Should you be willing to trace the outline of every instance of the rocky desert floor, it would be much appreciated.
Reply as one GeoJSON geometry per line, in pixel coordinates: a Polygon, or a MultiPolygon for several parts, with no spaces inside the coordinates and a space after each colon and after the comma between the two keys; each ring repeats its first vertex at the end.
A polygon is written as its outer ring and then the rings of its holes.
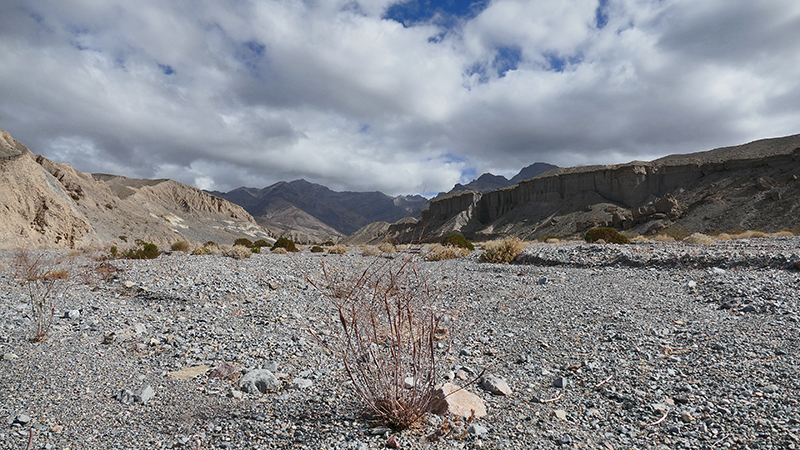
{"type": "Polygon", "coordinates": [[[449,344],[438,349],[441,379],[466,386],[460,374],[483,371],[507,379],[511,395],[493,395],[474,383],[465,387],[485,400],[489,415],[471,422],[432,415],[421,428],[396,432],[369,421],[342,367],[308,332],[327,337],[338,331],[332,306],[304,277],[318,277],[322,263],[358,272],[375,260],[352,250],[347,254],[256,255],[244,261],[218,256],[163,255],[154,260],[115,260],[108,263],[114,275],[105,279],[97,273],[97,255],[47,252],[70,267],[72,285],[61,300],[46,341],[31,344],[34,315],[24,290],[13,274],[15,251],[0,252],[0,449],[236,449],[241,448],[378,449],[397,442],[400,448],[483,449],[545,448],[657,449],[800,448],[800,271],[800,237],[721,241],[713,246],[650,242],[622,246],[574,242],[531,245],[514,265],[479,264],[477,256],[441,262],[417,262],[417,267],[441,293],[440,301],[453,317],[449,344]],[[268,369],[280,380],[276,391],[264,394],[242,392],[236,378],[255,369],[268,369]],[[447,431],[436,443],[422,440],[438,430],[447,431]],[[233,375],[214,369],[235,366],[233,375]]]}

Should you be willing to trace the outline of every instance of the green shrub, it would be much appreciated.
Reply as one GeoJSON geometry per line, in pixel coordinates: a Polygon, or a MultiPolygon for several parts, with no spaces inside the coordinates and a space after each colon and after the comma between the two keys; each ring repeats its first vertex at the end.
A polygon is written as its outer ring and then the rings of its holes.
{"type": "Polygon", "coordinates": [[[599,227],[588,230],[584,238],[586,242],[592,243],[601,240],[607,243],[622,244],[629,244],[630,240],[626,237],[618,232],[616,229],[608,227],[599,227]]]}
{"type": "Polygon", "coordinates": [[[172,244],[171,246],[171,250],[174,251],[189,252],[190,250],[190,245],[187,241],[181,240],[183,241],[178,241],[172,244]]]}
{"type": "Polygon", "coordinates": [[[246,238],[239,238],[234,241],[233,245],[236,246],[243,246],[248,248],[252,248],[254,246],[253,242],[246,238]]]}
{"type": "Polygon", "coordinates": [[[118,248],[115,246],[111,246],[110,251],[111,257],[113,258],[117,258],[118,254],[118,248]]]}
{"type": "Polygon", "coordinates": [[[288,239],[284,238],[279,238],[272,247],[273,251],[278,248],[283,248],[290,252],[296,252],[300,251],[296,247],[294,242],[288,239]]]}
{"type": "Polygon", "coordinates": [[[255,246],[255,245],[250,249],[252,254],[259,254],[261,253],[260,249],[262,248],[258,246],[255,246]]]}
{"type": "Polygon", "coordinates": [[[140,248],[133,248],[122,252],[122,257],[126,259],[154,259],[158,257],[160,253],[156,245],[151,243],[147,243],[143,241],[137,240],[141,242],[140,248]]]}
{"type": "Polygon", "coordinates": [[[324,252],[324,249],[320,246],[314,246],[309,250],[314,253],[319,253],[324,252]]]}
{"type": "Polygon", "coordinates": [[[270,247],[270,244],[266,241],[262,239],[261,239],[254,241],[253,246],[256,247],[260,248],[263,247],[270,247]]]}
{"type": "Polygon", "coordinates": [[[204,245],[204,247],[213,248],[220,248],[219,244],[213,241],[207,241],[204,245]]]}
{"type": "Polygon", "coordinates": [[[496,263],[509,263],[515,260],[518,255],[524,250],[525,244],[517,237],[511,236],[504,239],[486,242],[482,246],[484,250],[479,259],[480,262],[496,263]]]}
{"type": "Polygon", "coordinates": [[[463,235],[455,233],[456,234],[449,234],[442,240],[441,244],[444,246],[450,246],[462,248],[467,249],[471,251],[474,250],[474,245],[467,239],[463,235]]]}

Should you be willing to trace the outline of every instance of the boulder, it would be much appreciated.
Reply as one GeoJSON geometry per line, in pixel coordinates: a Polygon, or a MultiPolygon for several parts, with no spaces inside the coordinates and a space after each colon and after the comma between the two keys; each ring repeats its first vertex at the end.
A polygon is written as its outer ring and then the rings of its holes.
{"type": "Polygon", "coordinates": [[[264,369],[257,369],[249,372],[242,377],[239,384],[242,391],[251,394],[261,394],[269,392],[275,392],[281,389],[281,383],[271,371],[264,369]]]}
{"type": "Polygon", "coordinates": [[[442,415],[450,413],[457,416],[468,418],[473,416],[476,418],[484,417],[487,413],[483,400],[479,397],[458,386],[451,383],[446,383],[435,390],[434,395],[433,412],[442,415]]]}

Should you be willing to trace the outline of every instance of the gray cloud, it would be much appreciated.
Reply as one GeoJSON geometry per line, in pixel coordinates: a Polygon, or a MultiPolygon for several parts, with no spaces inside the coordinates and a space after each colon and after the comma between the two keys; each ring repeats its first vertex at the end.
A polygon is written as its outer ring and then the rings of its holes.
{"type": "Polygon", "coordinates": [[[243,185],[262,187],[280,180],[303,178],[342,190],[379,190],[392,194],[441,191],[484,171],[510,175],[536,160],[562,165],[617,163],[710,148],[799,132],[800,56],[795,50],[800,34],[800,8],[792,1],[758,2],[711,0],[705,2],[608,0],[601,25],[597,21],[598,0],[551,2],[496,0],[474,18],[404,26],[381,16],[395,1],[320,0],[313,2],[248,1],[126,2],[8,0],[0,19],[0,127],[39,153],[86,171],[118,173],[138,177],[169,177],[203,188],[227,190],[243,185]]]}

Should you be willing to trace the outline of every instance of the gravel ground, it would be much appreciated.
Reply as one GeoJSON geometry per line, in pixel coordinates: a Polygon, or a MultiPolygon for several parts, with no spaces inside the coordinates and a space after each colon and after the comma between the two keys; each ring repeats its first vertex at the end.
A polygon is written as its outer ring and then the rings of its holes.
{"type": "Polygon", "coordinates": [[[402,448],[562,448],[649,449],[800,448],[800,272],[793,266],[800,258],[800,238],[768,238],[698,246],[675,243],[641,243],[625,246],[572,243],[531,245],[515,265],[478,264],[477,253],[466,259],[417,264],[433,285],[444,292],[441,300],[455,318],[450,345],[439,349],[442,379],[463,367],[504,377],[514,393],[496,396],[473,384],[467,388],[486,400],[488,415],[471,423],[431,415],[423,428],[394,433],[368,420],[351,390],[341,363],[326,354],[308,330],[324,336],[336,331],[334,310],[304,279],[318,274],[322,263],[360,271],[375,258],[354,254],[255,255],[245,261],[216,256],[164,255],[153,261],[112,260],[116,278],[102,281],[91,256],[50,252],[70,265],[75,282],[59,307],[47,341],[30,344],[33,313],[11,271],[13,252],[0,253],[0,394],[0,449],[34,448],[61,449],[225,449],[250,448],[383,449],[394,435],[402,448]],[[232,363],[240,373],[263,367],[274,372],[282,386],[275,392],[255,395],[241,392],[236,382],[212,377],[210,370],[187,379],[174,378],[175,372],[199,366],[218,367],[232,363]],[[423,443],[420,438],[437,430],[451,431],[436,443],[423,443]]]}

